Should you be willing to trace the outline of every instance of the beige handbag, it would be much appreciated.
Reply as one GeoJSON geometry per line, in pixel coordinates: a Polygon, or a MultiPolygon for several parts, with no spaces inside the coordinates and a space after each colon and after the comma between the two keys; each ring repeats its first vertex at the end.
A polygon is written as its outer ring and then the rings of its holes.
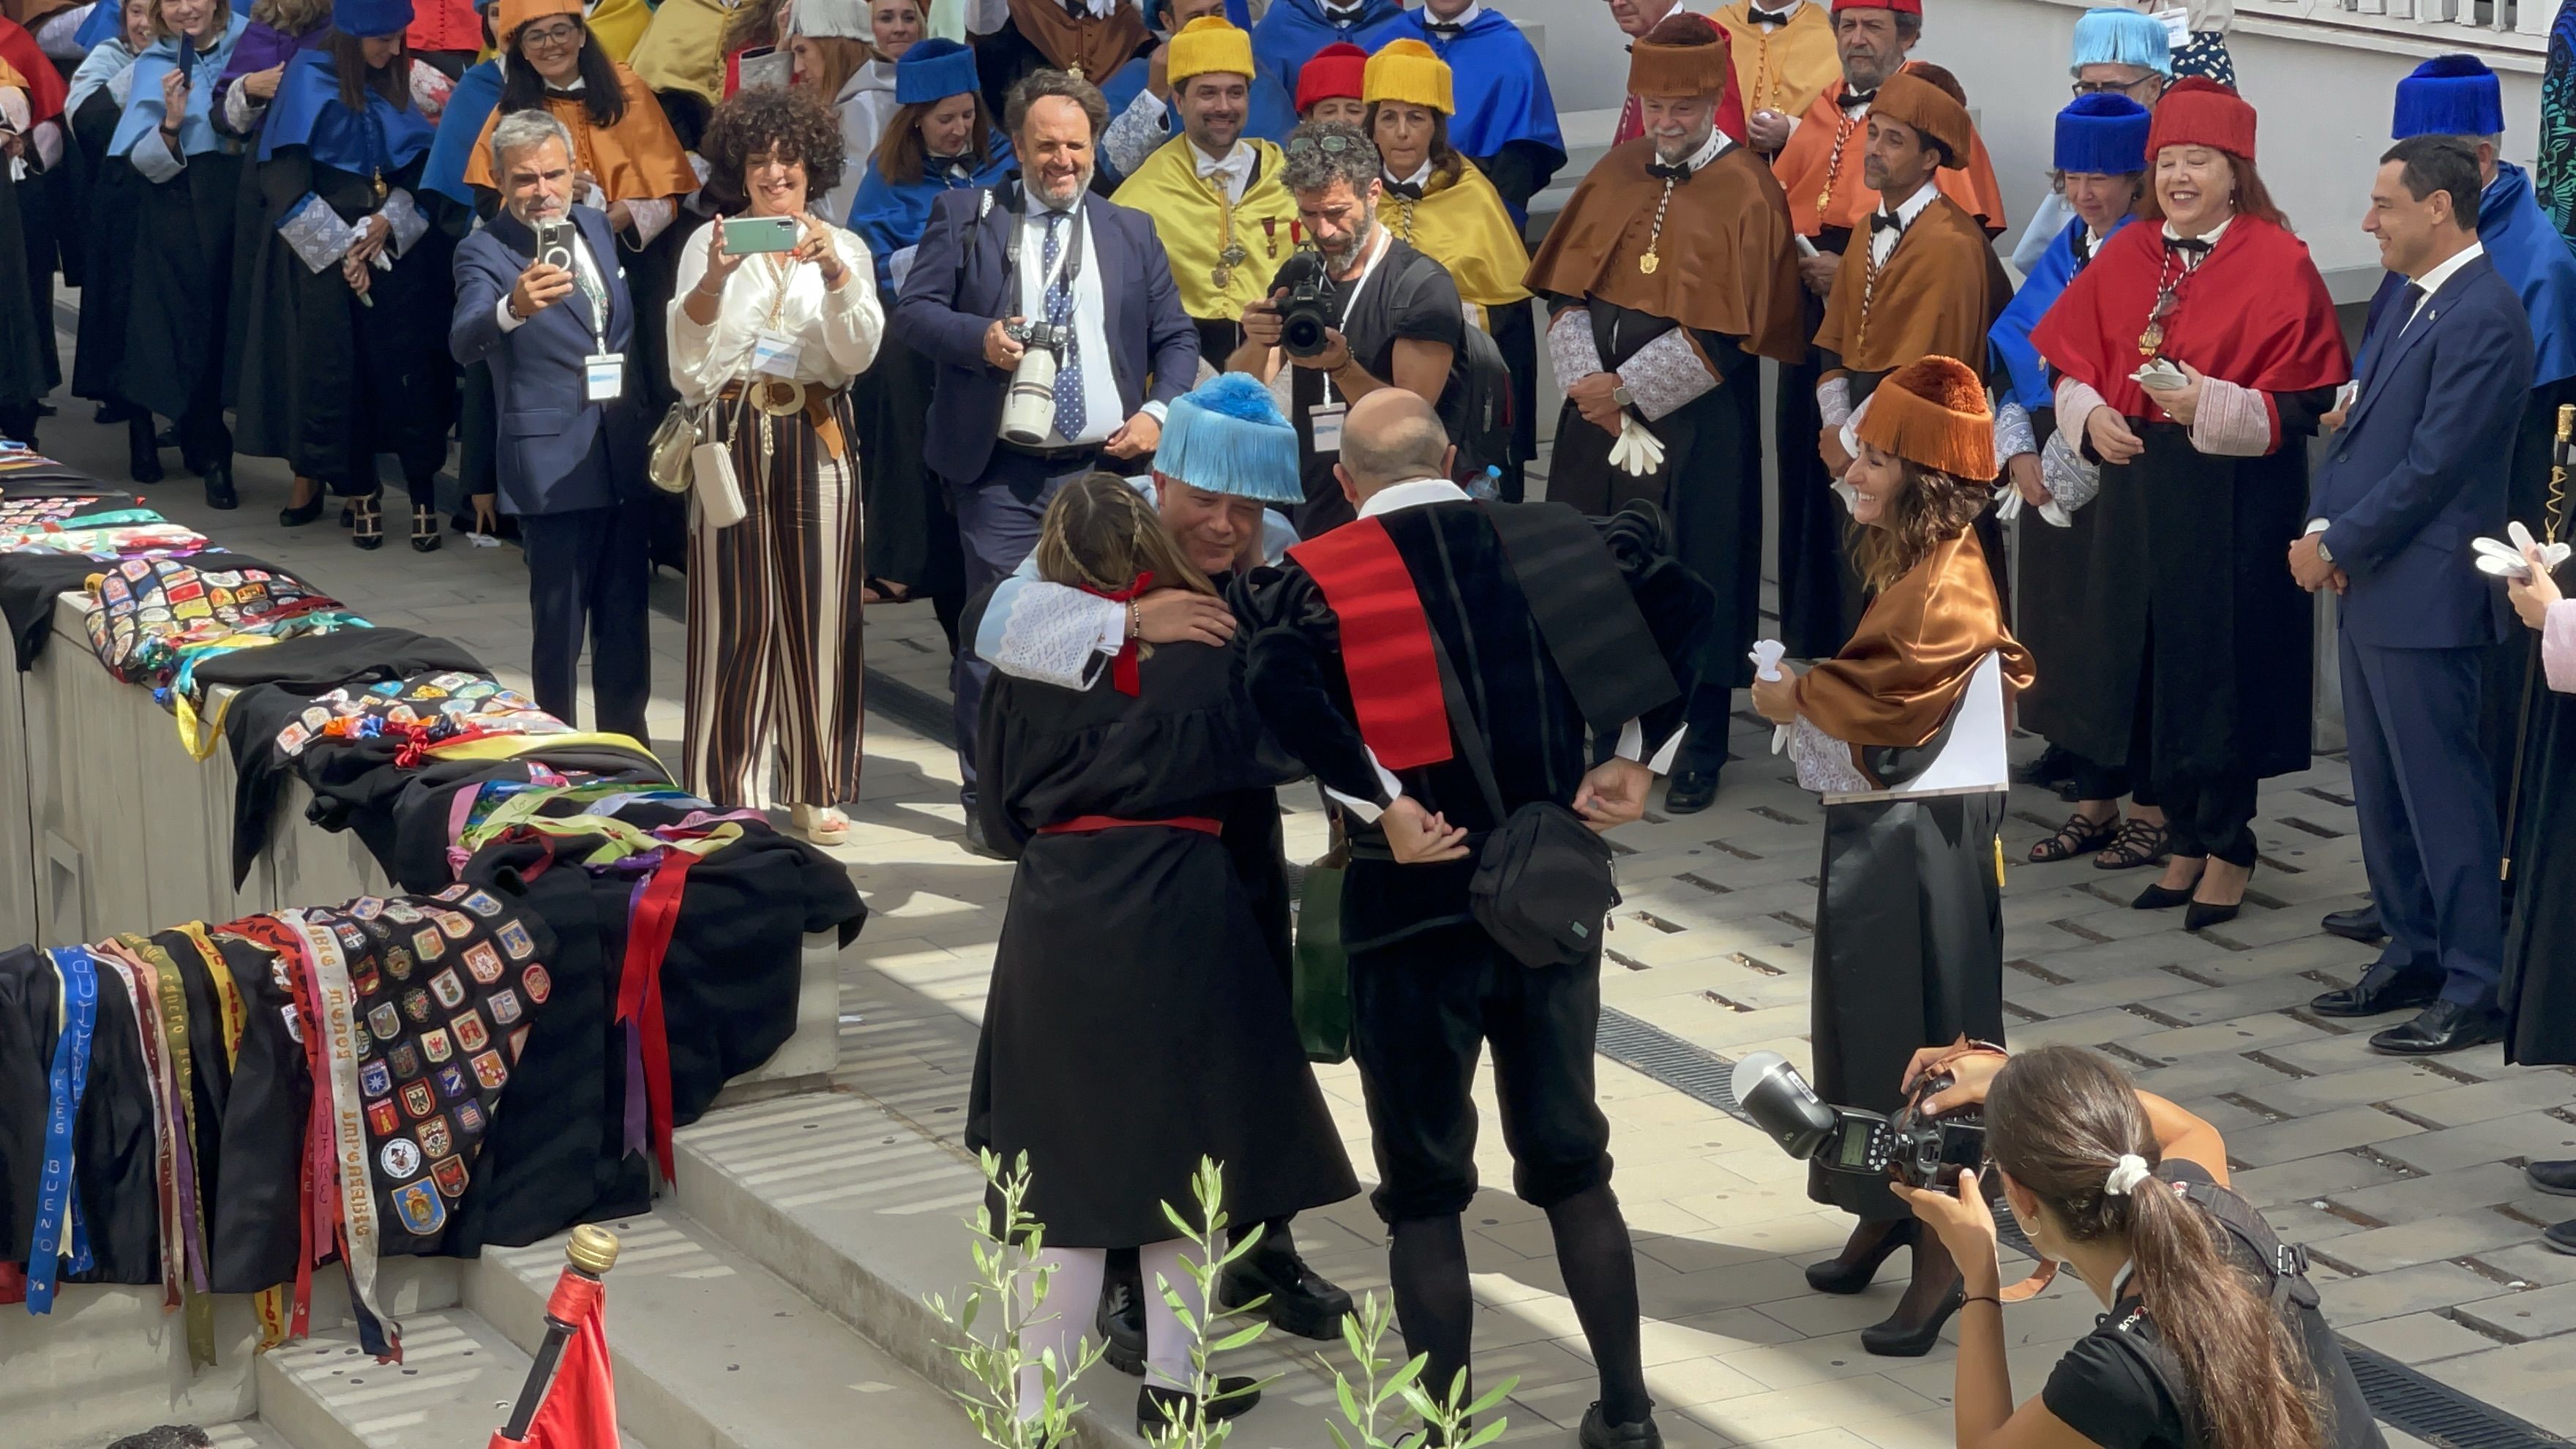
{"type": "Polygon", "coordinates": [[[674,402],[652,435],[648,450],[647,474],[654,486],[666,493],[683,496],[691,490],[691,458],[703,440],[699,410],[684,402],[674,402]]]}

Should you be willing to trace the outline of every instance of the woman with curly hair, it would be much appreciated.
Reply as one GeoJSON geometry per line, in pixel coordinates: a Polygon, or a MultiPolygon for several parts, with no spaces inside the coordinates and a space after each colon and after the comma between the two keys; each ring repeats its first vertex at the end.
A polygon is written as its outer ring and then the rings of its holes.
{"type": "Polygon", "coordinates": [[[707,195],[720,212],[684,244],[670,320],[671,379],[686,402],[707,406],[708,436],[730,451],[743,516],[728,523],[693,509],[687,574],[690,593],[684,778],[690,789],[727,807],[791,807],[796,828],[822,844],[844,839],[849,825],[838,804],[856,797],[861,759],[861,580],[865,569],[851,381],[875,360],[884,324],[869,253],[857,236],[814,215],[811,204],[840,181],[844,160],[838,117],[810,91],[743,90],[715,109],[703,141],[707,195]],[[728,249],[726,219],[790,218],[798,236],[792,250],[757,254],[728,249]]]}
{"type": "MultiPolygon", "coordinates": [[[[1768,719],[1791,728],[1799,782],[1825,797],[1825,846],[1813,949],[1812,1028],[1814,1083],[1827,1100],[1890,1114],[1903,1104],[1902,1083],[1914,1051],[1924,1043],[2002,1037],[1999,831],[2003,792],[1904,797],[1904,787],[1939,755],[1985,661],[1995,656],[2007,689],[2027,689],[2035,677],[2028,652],[2010,635],[1973,523],[1988,502],[1996,470],[1990,414],[1978,375],[1962,362],[1934,355],[1889,373],[1851,425],[1860,446],[1845,477],[1858,534],[1851,557],[1873,596],[1851,640],[1834,659],[1752,685],[1753,704],[1768,719]]],[[[1925,1353],[1960,1300],[1960,1274],[1935,1235],[1924,1232],[1882,1180],[1815,1169],[1809,1193],[1860,1218],[1840,1257],[1808,1267],[1809,1284],[1826,1293],[1859,1293],[1895,1247],[1912,1246],[1912,1285],[1893,1316],[1861,1333],[1868,1352],[1908,1357],[1925,1353]]]]}

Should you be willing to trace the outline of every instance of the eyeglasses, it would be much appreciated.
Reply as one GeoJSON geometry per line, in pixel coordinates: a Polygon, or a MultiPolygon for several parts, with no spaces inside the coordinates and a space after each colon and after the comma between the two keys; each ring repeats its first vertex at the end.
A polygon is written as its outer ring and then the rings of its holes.
{"type": "Polygon", "coordinates": [[[2078,97],[2090,94],[2125,94],[2138,87],[2155,83],[2158,78],[2152,73],[2130,82],[2076,80],[2071,84],[2071,93],[2078,97]]]}
{"type": "Polygon", "coordinates": [[[1284,149],[1291,155],[1310,155],[1320,151],[1325,154],[1338,155],[1357,149],[1363,142],[1356,138],[1333,135],[1318,137],[1297,137],[1291,140],[1284,149]]]}
{"type": "Polygon", "coordinates": [[[578,25],[565,24],[545,27],[527,26],[520,30],[519,39],[522,47],[559,47],[577,43],[583,33],[578,25]]]}

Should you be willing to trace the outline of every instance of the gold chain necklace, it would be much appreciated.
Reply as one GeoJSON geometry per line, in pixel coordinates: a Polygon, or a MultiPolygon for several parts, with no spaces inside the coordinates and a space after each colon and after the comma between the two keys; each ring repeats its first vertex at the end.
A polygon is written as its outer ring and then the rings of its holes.
{"type": "Polygon", "coordinates": [[[1637,264],[1641,273],[1651,275],[1657,271],[1659,264],[1658,250],[1670,200],[1679,178],[1667,176],[1664,181],[1646,249],[1637,264]]]}
{"type": "Polygon", "coordinates": [[[1233,277],[1233,269],[1249,259],[1249,253],[1235,237],[1235,217],[1236,203],[1231,199],[1227,188],[1211,176],[1201,175],[1196,177],[1218,205],[1220,219],[1217,264],[1210,269],[1210,280],[1220,292],[1229,286],[1233,277]]]}
{"type": "Polygon", "coordinates": [[[1829,156],[1826,177],[1817,198],[1816,207],[1820,224],[1824,223],[1824,214],[1833,194],[1839,175],[1839,167],[1849,139],[1866,113],[1865,109],[1859,116],[1845,112],[1840,120],[1834,142],[1829,156]]]}

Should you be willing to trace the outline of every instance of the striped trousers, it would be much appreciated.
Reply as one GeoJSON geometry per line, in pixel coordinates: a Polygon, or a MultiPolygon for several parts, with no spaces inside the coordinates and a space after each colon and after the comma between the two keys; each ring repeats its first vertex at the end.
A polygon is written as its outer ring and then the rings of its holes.
{"type": "Polygon", "coordinates": [[[862,626],[863,520],[853,417],[845,390],[828,402],[846,451],[832,458],[805,414],[775,417],[735,404],[717,407],[716,434],[729,448],[746,507],[746,518],[727,529],[711,528],[693,502],[688,559],[689,590],[684,785],[721,807],[769,809],[795,804],[834,805],[856,798],[862,762],[863,674],[862,626]]]}

